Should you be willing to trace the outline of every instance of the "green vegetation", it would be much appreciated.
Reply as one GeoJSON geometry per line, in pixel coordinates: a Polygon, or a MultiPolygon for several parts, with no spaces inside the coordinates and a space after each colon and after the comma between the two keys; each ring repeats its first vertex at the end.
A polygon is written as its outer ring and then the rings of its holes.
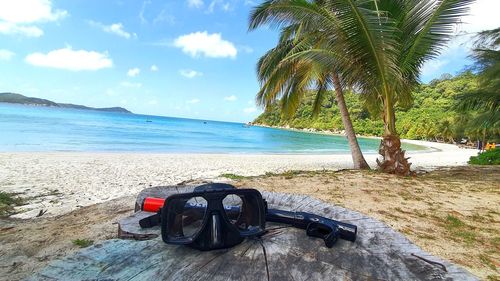
{"type": "Polygon", "coordinates": [[[486,265],[493,270],[496,270],[496,266],[493,260],[489,257],[483,254],[479,256],[480,260],[486,265]]]}
{"type": "Polygon", "coordinates": [[[459,239],[464,241],[465,242],[470,245],[471,244],[476,240],[476,236],[474,232],[471,228],[458,218],[452,215],[448,215],[445,220],[444,223],[445,223],[445,227],[449,232],[453,238],[459,239]]]}
{"type": "Polygon", "coordinates": [[[94,242],[93,240],[85,239],[77,239],[72,241],[72,243],[76,246],[80,247],[81,248],[85,248],[91,246],[94,242]]]}
{"type": "MultiPolygon", "coordinates": [[[[400,133],[396,125],[396,116],[395,111],[397,107],[406,108],[412,105],[411,92],[418,86],[420,73],[424,62],[436,57],[453,35],[454,28],[468,12],[468,6],[473,0],[452,0],[364,1],[342,0],[329,1],[289,0],[278,1],[268,0],[259,5],[251,12],[249,30],[264,26],[281,27],[281,34],[278,46],[269,52],[276,52],[277,56],[267,54],[258,62],[258,74],[262,89],[257,95],[257,102],[268,107],[280,98],[282,111],[287,115],[297,109],[307,89],[316,88],[314,113],[331,85],[337,92],[345,88],[358,89],[362,94],[364,103],[368,106],[373,115],[383,122],[383,137],[379,151],[382,156],[382,161],[376,161],[383,172],[405,175],[412,174],[409,164],[401,148],[400,133]]],[[[337,101],[343,115],[347,114],[342,100],[343,95],[337,94],[337,101]]],[[[348,136],[353,130],[348,126],[351,122],[344,122],[346,132],[348,136]]],[[[354,146],[350,144],[355,159],[354,146]]]]}
{"type": "MultiPolygon", "coordinates": [[[[296,112],[301,102],[308,93],[313,95],[312,110],[313,116],[317,116],[322,108],[321,104],[328,94],[328,90],[333,86],[340,115],[352,155],[353,164],[355,169],[370,169],[360,149],[344,97],[346,86],[342,84],[342,70],[325,65],[320,61],[313,60],[302,57],[296,58],[291,58],[296,51],[298,45],[302,45],[301,49],[311,49],[320,47],[329,48],[323,33],[312,30],[304,33],[302,23],[293,23],[283,29],[280,35],[279,43],[260,58],[257,67],[258,78],[261,83],[261,88],[257,95],[257,102],[268,107],[273,105],[280,98],[280,107],[284,116],[290,116],[296,112]]],[[[258,18],[258,11],[252,17],[258,18]]],[[[258,19],[253,19],[258,22],[258,19]]]]}
{"type": "Polygon", "coordinates": [[[19,197],[16,197],[15,194],[3,192],[0,192],[0,217],[7,216],[13,213],[14,207],[20,205],[24,203],[23,199],[19,197]]]}
{"type": "Polygon", "coordinates": [[[13,93],[0,93],[0,102],[11,103],[25,104],[29,104],[49,106],[58,106],[57,103],[53,102],[49,100],[36,98],[28,97],[19,94],[13,93]]]}
{"type": "MultiPolygon", "coordinates": [[[[413,106],[409,108],[396,107],[396,126],[402,138],[412,139],[435,140],[453,142],[467,136],[473,139],[480,137],[480,133],[466,127],[462,121],[470,119],[471,115],[454,108],[455,98],[462,93],[476,89],[478,84],[478,77],[470,72],[465,72],[457,76],[443,75],[440,79],[436,79],[427,84],[420,85],[412,94],[413,106]]],[[[308,128],[338,132],[343,129],[341,118],[332,92],[322,104],[323,108],[317,118],[312,118],[313,95],[308,95],[299,106],[297,113],[290,118],[283,116],[278,105],[271,106],[265,112],[255,119],[253,123],[274,126],[288,126],[299,129],[308,128]]],[[[383,134],[383,123],[377,116],[373,116],[365,105],[361,95],[350,92],[345,95],[346,102],[352,117],[354,129],[359,135],[378,136],[383,134]]]]}
{"type": "Polygon", "coordinates": [[[229,178],[227,179],[236,180],[244,179],[245,177],[245,176],[229,173],[223,173],[225,174],[221,174],[220,177],[229,178]]]}
{"type": "Polygon", "coordinates": [[[500,133],[500,28],[481,32],[477,35],[472,52],[472,57],[475,61],[473,68],[478,74],[478,87],[471,91],[467,91],[457,97],[457,103],[456,107],[464,112],[470,112],[471,118],[466,122],[466,126],[475,130],[475,133],[482,133],[482,142],[486,143],[487,140],[491,141],[491,136],[498,136],[500,133]]]}
{"type": "Polygon", "coordinates": [[[100,108],[96,108],[79,105],[62,103],[57,103],[49,100],[37,98],[29,97],[20,94],[12,93],[0,93],[0,103],[9,103],[29,105],[47,106],[54,107],[70,108],[88,110],[95,110],[99,111],[112,112],[131,113],[131,112],[121,107],[100,108]]]}
{"type": "Polygon", "coordinates": [[[281,177],[285,179],[291,179],[298,175],[303,176],[309,176],[309,177],[317,175],[330,174],[333,176],[336,172],[336,171],[323,170],[317,171],[295,170],[285,170],[287,171],[277,173],[271,172],[267,172],[263,175],[257,176],[245,176],[229,173],[221,174],[220,177],[223,177],[234,180],[240,180],[258,178],[281,177]]]}
{"type": "Polygon", "coordinates": [[[468,163],[470,164],[479,165],[500,165],[500,148],[495,148],[481,153],[477,156],[472,156],[469,161],[468,163]]]}

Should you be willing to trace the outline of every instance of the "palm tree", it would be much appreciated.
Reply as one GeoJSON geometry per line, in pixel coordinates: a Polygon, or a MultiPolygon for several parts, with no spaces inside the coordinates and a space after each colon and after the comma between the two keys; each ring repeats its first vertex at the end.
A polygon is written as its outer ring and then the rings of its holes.
{"type": "Polygon", "coordinates": [[[318,116],[323,101],[329,92],[329,88],[334,87],[337,102],[350,148],[355,169],[370,169],[360,149],[345,101],[339,74],[334,68],[323,68],[323,65],[310,60],[292,57],[294,53],[321,43],[321,38],[318,33],[301,33],[301,24],[287,26],[282,30],[281,37],[277,46],[266,53],[258,62],[258,77],[261,82],[261,89],[257,95],[257,103],[267,108],[272,105],[279,99],[281,104],[283,114],[288,117],[292,116],[296,111],[302,99],[311,88],[315,87],[315,97],[313,105],[313,115],[318,116]]]}
{"type": "Polygon", "coordinates": [[[341,70],[343,83],[360,90],[373,112],[380,114],[384,121],[384,134],[379,151],[382,156],[382,161],[377,161],[381,170],[386,172],[407,175],[411,174],[410,165],[401,148],[401,143],[396,129],[395,107],[400,106],[409,106],[412,102],[411,92],[418,83],[421,68],[424,62],[437,56],[453,33],[453,28],[467,12],[467,6],[474,0],[386,0],[382,1],[336,0],[270,0],[264,2],[252,11],[250,19],[250,30],[266,24],[284,26],[292,24],[301,24],[303,32],[322,32],[323,44],[296,52],[293,56],[311,60],[325,68],[330,67],[341,70]]]}
{"type": "Polygon", "coordinates": [[[474,117],[471,121],[467,123],[467,127],[482,131],[481,132],[484,144],[488,135],[500,135],[500,52],[499,48],[500,44],[500,28],[480,32],[476,37],[472,56],[475,61],[475,68],[478,72],[479,82],[478,88],[473,91],[461,94],[456,97],[457,101],[456,108],[462,111],[475,111],[474,117]]]}
{"type": "Polygon", "coordinates": [[[439,133],[438,133],[443,139],[443,140],[453,144],[455,143],[454,136],[453,120],[447,119],[445,119],[440,123],[438,127],[439,133]]]}

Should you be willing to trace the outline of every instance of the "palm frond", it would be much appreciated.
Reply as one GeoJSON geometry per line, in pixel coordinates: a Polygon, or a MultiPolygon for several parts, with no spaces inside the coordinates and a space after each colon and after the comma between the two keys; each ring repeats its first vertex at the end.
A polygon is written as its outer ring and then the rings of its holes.
{"type": "Polygon", "coordinates": [[[461,22],[461,18],[467,14],[470,6],[475,0],[437,0],[433,1],[429,0],[409,0],[407,6],[406,16],[400,27],[403,34],[402,38],[402,47],[399,59],[402,72],[406,79],[414,83],[418,82],[418,78],[423,64],[428,60],[437,57],[445,47],[447,42],[451,39],[454,33],[454,28],[461,22]]]}
{"type": "Polygon", "coordinates": [[[479,90],[471,92],[465,93],[460,94],[456,96],[457,103],[455,104],[455,108],[462,111],[471,110],[489,111],[491,112],[500,111],[500,92],[498,89],[495,91],[489,91],[479,90]]]}
{"type": "Polygon", "coordinates": [[[328,94],[328,90],[330,86],[332,83],[331,79],[329,75],[324,73],[317,79],[316,86],[316,91],[315,98],[313,104],[313,116],[316,117],[318,116],[321,110],[323,101],[328,94]]]}

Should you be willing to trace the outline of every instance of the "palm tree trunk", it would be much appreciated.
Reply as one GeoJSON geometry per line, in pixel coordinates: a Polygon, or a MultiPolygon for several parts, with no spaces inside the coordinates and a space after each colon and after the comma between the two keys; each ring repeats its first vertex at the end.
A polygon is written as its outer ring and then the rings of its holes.
{"type": "Polygon", "coordinates": [[[399,135],[397,134],[395,122],[396,122],[394,107],[391,97],[386,97],[384,101],[384,134],[379,148],[379,152],[382,156],[382,160],[377,159],[377,163],[381,171],[388,173],[407,176],[415,174],[410,169],[411,164],[405,156],[405,151],[401,149],[401,143],[399,135]]]}
{"type": "Polygon", "coordinates": [[[365,159],[359,146],[357,139],[347,107],[345,101],[341,84],[337,73],[332,76],[335,89],[337,103],[341,114],[341,117],[346,134],[350,148],[354,166],[354,169],[370,169],[370,168],[365,159]]]}

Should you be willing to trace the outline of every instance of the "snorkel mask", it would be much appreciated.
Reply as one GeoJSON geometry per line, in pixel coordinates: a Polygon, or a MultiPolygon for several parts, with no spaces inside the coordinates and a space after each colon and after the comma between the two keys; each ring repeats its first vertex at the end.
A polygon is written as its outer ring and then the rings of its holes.
{"type": "Polygon", "coordinates": [[[162,239],[165,243],[186,245],[201,250],[211,250],[231,247],[240,243],[247,237],[262,235],[265,230],[265,218],[266,210],[265,203],[259,191],[252,189],[235,189],[232,185],[216,183],[218,184],[208,184],[196,187],[192,193],[176,194],[168,197],[165,202],[160,215],[162,239]]]}
{"type": "Polygon", "coordinates": [[[146,228],[161,224],[162,239],[165,243],[185,245],[204,251],[231,247],[240,243],[247,237],[259,236],[264,234],[266,221],[289,224],[295,227],[305,229],[308,236],[322,238],[329,249],[336,243],[339,238],[354,242],[356,238],[357,230],[356,226],[304,212],[293,212],[266,208],[267,204],[258,190],[254,189],[236,189],[233,185],[218,183],[212,183],[196,187],[193,192],[171,195],[165,199],[159,198],[145,198],[141,210],[156,213],[138,221],[141,227],[146,228]]]}

